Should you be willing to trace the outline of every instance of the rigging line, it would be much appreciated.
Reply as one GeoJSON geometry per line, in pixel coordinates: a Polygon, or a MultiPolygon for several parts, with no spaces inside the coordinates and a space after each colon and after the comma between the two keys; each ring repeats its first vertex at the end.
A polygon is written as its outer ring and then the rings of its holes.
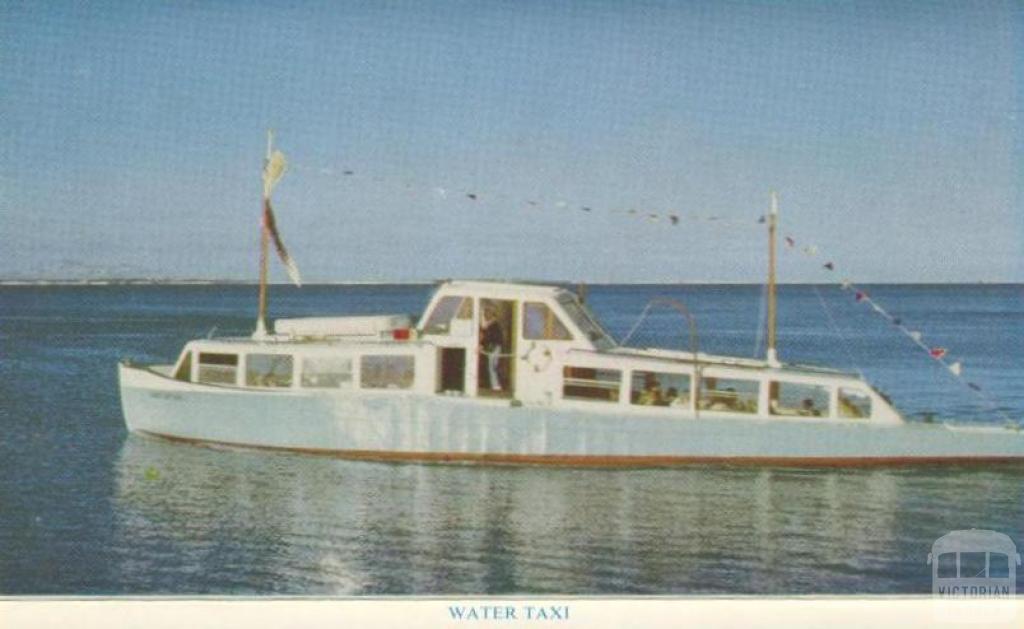
{"type": "Polygon", "coordinates": [[[851,350],[849,341],[838,325],[831,311],[816,285],[812,283],[812,287],[821,305],[832,328],[840,340],[840,344],[846,354],[848,359],[861,378],[866,380],[866,378],[856,361],[851,350]]]}
{"type": "Polygon", "coordinates": [[[626,335],[619,342],[620,345],[625,346],[644,320],[652,305],[649,301],[639,316],[636,322],[626,335]]]}

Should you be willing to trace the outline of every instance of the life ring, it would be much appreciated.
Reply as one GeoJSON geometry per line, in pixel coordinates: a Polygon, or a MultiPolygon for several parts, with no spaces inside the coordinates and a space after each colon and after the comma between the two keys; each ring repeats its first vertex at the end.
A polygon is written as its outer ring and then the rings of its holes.
{"type": "Polygon", "coordinates": [[[537,350],[537,345],[534,341],[526,353],[520,358],[532,366],[535,373],[539,373],[548,369],[553,361],[553,355],[550,348],[545,347],[539,354],[541,358],[535,358],[535,350],[537,350]]]}

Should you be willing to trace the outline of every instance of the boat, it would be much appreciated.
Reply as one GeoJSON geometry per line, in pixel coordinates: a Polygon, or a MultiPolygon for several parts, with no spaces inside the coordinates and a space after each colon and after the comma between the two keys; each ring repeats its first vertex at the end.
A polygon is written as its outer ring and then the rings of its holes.
{"type": "Polygon", "coordinates": [[[690,350],[626,347],[616,342],[595,318],[582,295],[563,286],[492,281],[445,281],[438,285],[420,317],[398,314],[276,319],[272,331],[266,323],[268,245],[273,241],[291,273],[298,274],[279,239],[270,206],[270,193],[285,164],[268,144],[261,240],[259,305],[255,332],[249,337],[190,339],[172,364],[139,364],[123,359],[119,365],[120,394],[126,426],[133,433],[198,444],[265,449],[369,460],[587,466],[658,466],[713,463],[806,466],[841,466],[1024,462],[1024,434],[1019,426],[981,426],[907,421],[883,394],[858,374],[816,366],[781,362],[776,346],[775,243],[779,212],[775,195],[768,215],[767,350],[763,360],[716,355],[699,351],[695,323],[681,303],[671,303],[689,323],[690,350]]]}

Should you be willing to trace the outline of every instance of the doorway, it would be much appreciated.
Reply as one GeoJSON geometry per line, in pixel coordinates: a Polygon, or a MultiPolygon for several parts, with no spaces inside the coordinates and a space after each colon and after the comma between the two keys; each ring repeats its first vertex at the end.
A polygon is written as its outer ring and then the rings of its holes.
{"type": "Polygon", "coordinates": [[[478,395],[485,397],[498,397],[511,398],[514,390],[514,363],[512,359],[515,355],[515,320],[516,302],[511,300],[481,299],[480,304],[481,319],[478,334],[478,395]]]}

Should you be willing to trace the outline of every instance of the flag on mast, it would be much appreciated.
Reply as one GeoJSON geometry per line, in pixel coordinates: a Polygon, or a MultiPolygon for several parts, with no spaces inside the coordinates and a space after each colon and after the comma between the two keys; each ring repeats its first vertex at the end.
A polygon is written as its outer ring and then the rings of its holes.
{"type": "Polygon", "coordinates": [[[283,175],[287,168],[287,163],[283,154],[275,150],[267,160],[263,173],[264,195],[264,203],[263,224],[273,241],[276,250],[284,266],[289,277],[296,286],[301,286],[301,277],[297,266],[285,247],[277,228],[270,200],[271,192],[283,175]]]}
{"type": "Polygon", "coordinates": [[[296,264],[287,251],[278,231],[271,204],[269,199],[266,198],[264,208],[264,224],[273,241],[276,250],[284,266],[289,277],[296,286],[301,286],[301,277],[298,268],[296,264]]]}

